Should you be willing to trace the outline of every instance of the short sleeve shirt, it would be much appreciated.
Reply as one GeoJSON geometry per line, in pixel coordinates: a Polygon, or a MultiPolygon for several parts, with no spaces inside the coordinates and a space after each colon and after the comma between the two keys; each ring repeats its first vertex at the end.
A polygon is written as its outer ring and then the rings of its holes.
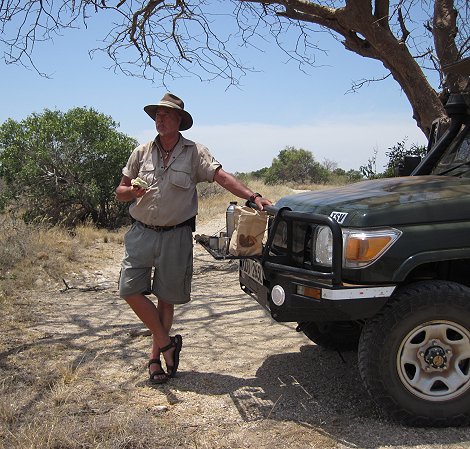
{"type": "Polygon", "coordinates": [[[160,226],[172,226],[184,222],[197,214],[198,204],[196,185],[200,182],[213,182],[215,173],[221,165],[210,153],[206,147],[181,136],[171,155],[167,167],[165,167],[156,140],[141,145],[133,150],[126,165],[122,170],[122,174],[132,179],[139,177],[148,183],[149,188],[143,197],[136,199],[129,208],[130,215],[135,219],[149,225],[160,226]]]}

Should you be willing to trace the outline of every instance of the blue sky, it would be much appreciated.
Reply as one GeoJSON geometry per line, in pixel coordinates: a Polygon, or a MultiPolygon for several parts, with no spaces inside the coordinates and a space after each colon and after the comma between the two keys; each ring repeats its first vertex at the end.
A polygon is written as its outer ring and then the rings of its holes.
{"type": "MultiPolygon", "coordinates": [[[[412,118],[411,107],[397,83],[390,79],[364,87],[357,93],[347,93],[353,81],[383,75],[385,71],[379,62],[365,59],[346,51],[326,33],[317,37],[322,47],[328,48],[328,56],[319,55],[319,67],[310,69],[308,74],[301,73],[295,63],[286,64],[284,55],[272,44],[265,46],[264,54],[254,50],[240,49],[238,56],[247,63],[255,65],[258,72],[249,74],[242,79],[240,88],[227,88],[227,82],[222,80],[209,83],[204,83],[195,78],[180,79],[170,83],[167,88],[183,99],[194,120],[194,127],[183,133],[186,137],[206,145],[228,172],[247,172],[270,166],[274,157],[287,145],[311,151],[318,162],[328,159],[344,169],[360,169],[377,150],[377,170],[382,171],[387,159],[385,153],[389,148],[406,137],[408,143],[425,144],[426,140],[412,118]]],[[[35,55],[37,67],[51,75],[50,79],[40,77],[36,72],[20,66],[1,64],[0,102],[0,124],[9,118],[20,121],[33,112],[39,113],[47,108],[65,111],[73,107],[91,107],[110,116],[121,125],[119,130],[135,138],[142,143],[153,138],[155,134],[154,124],[142,109],[147,104],[157,102],[167,89],[142,79],[117,74],[106,68],[111,62],[103,55],[95,55],[91,60],[87,51],[99,45],[98,39],[105,36],[106,21],[102,20],[86,30],[68,30],[63,36],[37,46],[35,55]]]]}

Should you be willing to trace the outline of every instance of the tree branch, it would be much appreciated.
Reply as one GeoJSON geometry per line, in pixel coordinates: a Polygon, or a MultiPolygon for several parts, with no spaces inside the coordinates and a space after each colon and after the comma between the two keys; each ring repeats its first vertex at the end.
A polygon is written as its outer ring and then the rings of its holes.
{"type": "Polygon", "coordinates": [[[398,20],[401,30],[402,34],[400,40],[401,43],[405,43],[410,33],[407,29],[403,15],[401,6],[400,8],[399,6],[397,13],[398,11],[398,20]]]}

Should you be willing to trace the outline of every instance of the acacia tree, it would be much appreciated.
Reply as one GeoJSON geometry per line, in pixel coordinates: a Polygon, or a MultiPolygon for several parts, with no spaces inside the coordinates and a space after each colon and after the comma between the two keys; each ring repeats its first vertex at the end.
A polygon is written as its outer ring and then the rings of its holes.
{"type": "MultiPolygon", "coordinates": [[[[449,91],[464,92],[470,89],[468,79],[451,73],[444,78],[443,67],[470,55],[470,7],[467,0],[326,0],[322,1],[294,0],[226,0],[222,2],[206,0],[134,0],[50,0],[46,2],[35,0],[13,2],[5,1],[0,3],[0,42],[5,47],[4,60],[8,63],[21,63],[35,66],[34,48],[40,41],[49,39],[65,29],[87,24],[93,14],[108,13],[110,24],[101,49],[106,52],[114,63],[114,68],[130,75],[136,75],[159,80],[164,86],[168,78],[192,74],[203,79],[222,77],[235,85],[249,69],[236,56],[236,46],[260,46],[266,37],[271,37],[300,68],[315,64],[317,45],[313,43],[314,33],[326,31],[343,44],[344,48],[361,56],[378,60],[384,65],[384,77],[392,76],[402,88],[413,109],[413,116],[421,130],[428,136],[433,120],[447,116],[442,105],[449,91]],[[429,81],[428,70],[436,70],[440,75],[441,83],[436,87],[429,81]],[[221,14],[233,18],[233,26],[219,27],[221,14]],[[294,48],[286,46],[285,33],[296,33],[294,48]]],[[[354,89],[374,80],[366,79],[353,84],[354,89]]]]}

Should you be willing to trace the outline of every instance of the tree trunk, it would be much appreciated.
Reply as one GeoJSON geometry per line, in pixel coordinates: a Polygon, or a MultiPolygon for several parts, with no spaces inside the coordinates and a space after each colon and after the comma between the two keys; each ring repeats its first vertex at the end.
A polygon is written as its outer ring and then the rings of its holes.
{"type": "MultiPolygon", "coordinates": [[[[457,33],[457,22],[456,24],[457,12],[455,9],[453,0],[436,0],[434,7],[433,34],[436,53],[442,66],[457,62],[461,56],[455,42],[455,37],[457,33]]],[[[444,84],[447,92],[451,93],[458,92],[468,92],[470,89],[470,84],[469,77],[456,74],[449,74],[445,76],[444,84]]]]}

